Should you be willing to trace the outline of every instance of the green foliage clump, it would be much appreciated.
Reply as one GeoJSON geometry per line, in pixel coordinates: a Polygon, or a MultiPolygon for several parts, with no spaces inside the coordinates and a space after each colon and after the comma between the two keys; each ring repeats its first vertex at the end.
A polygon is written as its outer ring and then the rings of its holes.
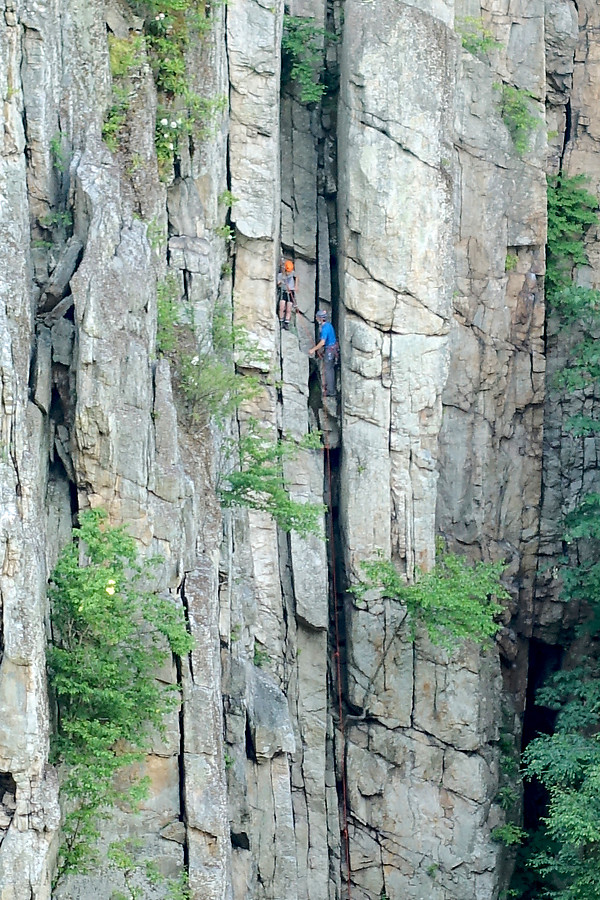
{"type": "Polygon", "coordinates": [[[129,839],[112,842],[107,850],[107,857],[113,867],[121,873],[124,883],[126,892],[120,891],[114,891],[111,895],[111,900],[143,900],[147,895],[146,887],[151,889],[163,888],[165,900],[191,900],[191,894],[187,872],[183,872],[179,875],[174,877],[167,877],[162,874],[153,860],[145,858],[141,855],[142,845],[140,839],[129,839]]]}
{"type": "Polygon", "coordinates": [[[507,253],[505,263],[505,271],[508,272],[513,271],[516,267],[518,263],[518,255],[511,253],[507,253]]]}
{"type": "MultiPolygon", "coordinates": [[[[238,368],[250,368],[254,362],[267,362],[267,356],[257,349],[244,326],[233,323],[229,312],[225,307],[217,307],[213,312],[212,325],[209,338],[193,342],[192,351],[178,351],[175,365],[177,382],[182,395],[185,399],[191,420],[199,423],[208,416],[217,416],[221,422],[243,403],[257,397],[261,389],[261,383],[257,376],[239,373],[238,368]]],[[[189,338],[190,333],[189,326],[187,332],[189,338]]]]}
{"type": "Polygon", "coordinates": [[[144,18],[144,34],[145,44],[159,97],[159,107],[157,111],[155,141],[159,171],[162,178],[168,177],[183,141],[191,134],[199,141],[208,135],[217,117],[227,106],[227,97],[203,97],[191,89],[186,68],[186,52],[195,41],[202,40],[212,28],[214,12],[220,2],[207,4],[198,0],[133,0],[131,4],[137,13],[144,18]]]}
{"type": "Polygon", "coordinates": [[[500,42],[495,39],[493,33],[484,25],[483,21],[480,17],[466,16],[458,20],[458,24],[457,29],[460,35],[463,48],[472,54],[480,58],[486,56],[489,52],[502,46],[500,42]]]}
{"type": "Polygon", "coordinates": [[[566,531],[564,537],[567,547],[572,547],[571,561],[564,559],[561,571],[563,583],[563,592],[565,600],[586,603],[595,615],[590,627],[600,631],[600,621],[596,618],[600,612],[600,494],[588,493],[573,511],[565,519],[566,531]]]}
{"type": "Polygon", "coordinates": [[[500,90],[501,97],[500,102],[500,109],[503,120],[511,136],[516,151],[519,156],[523,156],[530,148],[533,131],[539,126],[541,121],[538,115],[531,112],[529,101],[535,97],[531,92],[506,84],[494,86],[500,90]]]}
{"type": "Polygon", "coordinates": [[[495,798],[500,807],[506,811],[512,809],[515,805],[517,801],[517,795],[513,787],[508,785],[506,785],[500,788],[495,798]]]}
{"type": "MultiPolygon", "coordinates": [[[[568,364],[557,376],[555,386],[568,392],[583,390],[592,386],[600,380],[600,358],[597,348],[597,334],[600,323],[600,291],[575,285],[572,279],[574,269],[580,265],[586,265],[588,261],[584,240],[587,231],[598,223],[598,199],[586,188],[587,180],[585,176],[568,176],[562,173],[548,180],[548,230],[546,292],[550,307],[558,319],[562,329],[577,332],[582,336],[571,350],[568,364]]],[[[567,427],[576,436],[600,431],[600,424],[588,415],[578,415],[569,420],[567,427]]]]}
{"type": "Polygon", "coordinates": [[[193,326],[193,313],[181,300],[181,292],[177,278],[172,273],[157,285],[157,351],[169,359],[172,365],[178,390],[185,403],[187,415],[191,423],[202,424],[215,415],[221,422],[244,402],[255,398],[261,390],[260,380],[254,375],[242,375],[236,367],[250,367],[253,362],[267,362],[265,355],[257,350],[244,327],[232,324],[230,312],[223,307],[214,308],[211,331],[197,338],[193,326]]]}
{"type": "MultiPolygon", "coordinates": [[[[547,295],[551,302],[560,301],[560,293],[571,285],[573,268],[578,265],[586,265],[588,261],[583,238],[590,227],[598,222],[598,198],[587,189],[588,178],[584,175],[570,176],[561,173],[548,179],[547,199],[548,209],[548,222],[546,286],[547,295]]],[[[574,310],[575,317],[580,310],[574,310]]]]}
{"type": "Polygon", "coordinates": [[[322,520],[325,510],[324,504],[295,501],[291,499],[283,478],[283,464],[285,460],[293,459],[301,449],[321,449],[319,433],[311,433],[297,443],[288,439],[275,438],[270,431],[254,421],[250,421],[245,434],[231,444],[230,450],[237,464],[235,470],[227,474],[220,490],[220,499],[224,507],[239,506],[263,511],[271,514],[279,526],[286,532],[295,531],[303,536],[314,534],[322,537],[322,520]]]}
{"type": "Polygon", "coordinates": [[[117,86],[113,86],[112,96],[113,102],[106,112],[102,128],[102,138],[111,152],[116,152],[119,147],[119,140],[121,132],[127,120],[127,112],[129,108],[129,95],[127,91],[117,86]]]}
{"type": "Polygon", "coordinates": [[[63,135],[59,130],[52,138],[49,145],[53,168],[59,173],[63,173],[65,171],[67,163],[67,158],[63,146],[63,135]]]}
{"type": "Polygon", "coordinates": [[[218,196],[218,203],[223,205],[229,208],[239,199],[229,190],[225,190],[218,196]]]}
{"type": "Polygon", "coordinates": [[[307,104],[319,102],[325,92],[325,86],[320,80],[324,57],[324,42],[335,38],[324,29],[315,26],[311,18],[287,15],[284,15],[284,25],[282,39],[282,62],[284,77],[298,84],[300,92],[300,101],[307,104]]]}
{"type": "Polygon", "coordinates": [[[528,778],[537,778],[549,793],[549,807],[542,824],[543,841],[538,841],[538,849],[530,857],[529,864],[540,876],[549,896],[559,900],[595,900],[600,894],[600,740],[600,673],[597,662],[590,662],[576,669],[555,674],[539,694],[540,703],[558,711],[554,734],[537,737],[529,744],[524,754],[525,771],[528,778]]]}
{"type": "Polygon", "coordinates": [[[40,218],[39,221],[41,226],[47,229],[60,228],[66,228],[72,226],[73,222],[72,212],[68,211],[56,211],[48,214],[40,218]]]}
{"type": "Polygon", "coordinates": [[[527,835],[524,829],[512,823],[507,823],[493,829],[491,833],[492,839],[497,842],[509,847],[521,844],[527,835]]]}
{"type": "Polygon", "coordinates": [[[131,100],[131,86],[128,79],[134,70],[140,66],[143,59],[144,45],[142,36],[132,36],[128,38],[119,38],[109,33],[108,40],[110,68],[113,81],[112,88],[112,102],[105,115],[102,130],[102,137],[112,153],[118,151],[121,132],[125,124],[131,100]]]}
{"type": "Polygon", "coordinates": [[[267,651],[261,648],[259,642],[255,639],[254,646],[253,657],[253,661],[254,665],[260,668],[268,664],[271,660],[271,658],[267,651]]]}
{"type": "Polygon", "coordinates": [[[469,639],[483,644],[497,633],[499,626],[496,620],[502,609],[499,601],[510,598],[500,581],[504,563],[470,562],[440,547],[433,571],[419,575],[415,583],[410,585],[404,583],[391,561],[382,558],[361,564],[366,577],[352,590],[360,598],[375,588],[386,597],[399,601],[405,605],[408,613],[413,640],[418,625],[424,625],[432,642],[451,649],[460,641],[469,639]]]}
{"type": "Polygon", "coordinates": [[[219,226],[214,229],[216,235],[225,239],[226,241],[231,242],[233,241],[235,236],[234,232],[232,228],[229,224],[224,224],[219,226]]]}
{"type": "Polygon", "coordinates": [[[178,344],[178,337],[180,306],[180,289],[178,279],[173,273],[169,273],[165,278],[157,283],[157,326],[156,347],[159,354],[169,357],[174,353],[178,344]]]}
{"type": "Polygon", "coordinates": [[[109,58],[111,75],[113,79],[121,79],[127,76],[134,69],[140,65],[144,44],[142,36],[134,36],[127,38],[119,38],[110,33],[108,36],[109,58]]]}
{"type": "Polygon", "coordinates": [[[94,509],[81,514],[79,527],[73,530],[73,541],[62,551],[51,577],[49,592],[53,638],[47,653],[49,683],[58,707],[57,729],[52,739],[52,759],[61,766],[61,792],[66,810],[57,867],[56,884],[70,873],[88,873],[96,863],[100,819],[110,815],[110,808],[118,803],[135,806],[146,792],[145,782],[133,779],[127,789],[116,785],[114,774],[142,758],[149,746],[151,727],[163,731],[164,716],[179,703],[178,687],[159,683],[154,676],[172,652],[180,656],[192,649],[181,611],[171,602],[144,587],[144,572],[134,542],[123,527],[109,527],[106,512],[94,509]]]}

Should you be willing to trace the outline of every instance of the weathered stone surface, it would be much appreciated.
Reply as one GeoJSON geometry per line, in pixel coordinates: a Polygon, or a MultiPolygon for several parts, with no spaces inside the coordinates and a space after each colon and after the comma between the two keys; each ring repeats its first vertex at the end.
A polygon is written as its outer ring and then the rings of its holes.
{"type": "Polygon", "coordinates": [[[250,672],[248,683],[249,694],[248,701],[248,722],[253,741],[254,751],[259,761],[271,759],[278,753],[294,753],[295,749],[294,737],[285,696],[269,678],[253,666],[250,672]]]}
{"type": "MultiPolygon", "coordinates": [[[[49,715],[45,676],[46,561],[44,508],[48,445],[40,409],[28,402],[29,365],[34,336],[33,318],[34,302],[31,280],[30,232],[23,99],[19,74],[24,63],[22,28],[13,9],[6,11],[0,30],[0,90],[3,99],[4,127],[0,141],[0,231],[3,249],[0,262],[0,605],[1,609],[0,644],[0,786],[10,822],[0,837],[0,897],[4,900],[25,900],[33,895],[40,900],[50,900],[51,846],[59,823],[56,775],[48,765],[49,715]]],[[[42,408],[48,404],[47,343],[38,363],[38,399],[42,408]]],[[[32,115],[32,130],[37,125],[32,115]]]]}
{"type": "Polygon", "coordinates": [[[282,5],[264,6],[256,0],[235,0],[228,9],[227,22],[227,45],[231,94],[230,146],[231,190],[238,199],[234,208],[234,218],[237,229],[246,237],[256,239],[273,238],[278,229],[279,207],[279,84],[280,62],[279,50],[282,24],[282,5]]]}
{"type": "MultiPolygon", "coordinates": [[[[556,376],[568,362],[572,351],[582,337],[576,328],[565,333],[554,316],[550,316],[547,325],[547,399],[544,418],[544,462],[540,533],[540,561],[536,582],[536,601],[525,622],[539,639],[553,644],[574,626],[580,613],[579,604],[565,602],[558,564],[564,552],[563,536],[565,515],[573,510],[589,491],[598,492],[598,438],[574,436],[568,426],[569,418],[581,415],[598,417],[596,390],[570,393],[556,389],[556,376]]],[[[597,194],[600,184],[600,169],[596,155],[600,124],[598,113],[598,66],[600,14],[595,4],[587,1],[577,5],[566,0],[562,3],[548,3],[547,18],[550,41],[548,68],[552,104],[556,111],[556,129],[560,132],[555,140],[556,150],[551,161],[555,172],[559,167],[570,176],[583,173],[589,178],[588,189],[597,194]],[[570,126],[567,132],[565,109],[568,105],[570,126]]],[[[598,290],[600,284],[600,256],[596,228],[592,227],[586,236],[586,248],[590,264],[575,272],[576,282],[598,290]]]]}
{"type": "MultiPolygon", "coordinates": [[[[332,664],[327,547],[320,538],[283,534],[262,511],[231,511],[221,523],[213,488],[229,436],[255,417],[282,436],[300,440],[320,423],[331,452],[303,451],[283,468],[292,498],[306,503],[329,498],[341,585],[358,577],[361,561],[382,549],[408,578],[433,564],[435,531],[474,557],[507,559],[515,594],[501,642],[518,695],[523,689],[521,646],[509,620],[519,600],[519,629],[553,641],[569,623],[551,567],[538,577],[538,605],[531,602],[538,547],[542,418],[545,370],[543,279],[546,131],[552,132],[549,167],[589,172],[598,183],[597,9],[592,0],[494,0],[483,9],[476,0],[346,0],[342,46],[327,45],[327,86],[336,85],[338,50],[342,58],[339,128],[332,94],[322,108],[300,104],[295,84],[280,90],[280,45],[283,5],[239,0],[215,9],[213,31],[188,47],[189,89],[232,100],[229,145],[226,118],[216,115],[212,136],[187,142],[167,187],[159,183],[154,150],[155,91],[146,65],[130,103],[125,144],[113,155],[101,141],[103,115],[112,100],[105,27],[122,39],[142,25],[122,2],[23,3],[6,8],[0,31],[0,86],[6,115],[0,155],[2,257],[0,261],[0,596],[2,603],[0,706],[9,733],[0,735],[0,781],[14,779],[14,799],[0,805],[0,900],[49,900],[49,850],[58,825],[55,774],[46,766],[49,728],[43,661],[46,580],[78,506],[106,506],[114,522],[125,522],[144,552],[161,554],[156,585],[184,601],[196,649],[181,667],[183,714],[170,717],[165,741],[156,736],[145,764],[153,789],[137,821],[122,810],[102,838],[141,833],[145,851],[168,877],[181,871],[186,843],[193,900],[338,900],[343,895],[338,784],[341,754],[346,753],[350,807],[350,858],[353,899],[490,900],[498,896],[501,849],[489,837],[502,815],[492,802],[497,789],[498,659],[465,647],[450,659],[421,639],[411,644],[401,606],[388,601],[346,602],[342,614],[349,715],[346,747],[341,747],[332,664]],[[221,434],[178,421],[168,361],[155,358],[156,282],[165,276],[167,257],[187,308],[206,332],[216,303],[233,312],[259,350],[251,365],[265,389],[221,434]],[[315,341],[314,312],[326,303],[342,343],[341,399],[319,397],[319,371],[305,354],[315,341]],[[539,123],[521,160],[500,113],[497,81],[528,89],[539,123]],[[288,333],[277,327],[275,279],[282,248],[297,265],[299,310],[288,333]],[[480,60],[460,48],[460,17],[481,15],[501,44],[480,60]],[[74,227],[46,228],[51,213],[73,206],[74,227]],[[60,172],[49,143],[59,133],[65,147],[66,171],[60,172]],[[237,240],[225,241],[219,231],[229,214],[237,240]],[[220,197],[226,187],[236,196],[230,215],[220,197]],[[43,312],[35,355],[33,316],[43,312]]],[[[552,400],[547,413],[542,548],[550,563],[561,550],[558,522],[585,489],[596,487],[596,443],[572,441],[563,427],[571,411],[589,410],[596,398],[585,396],[572,405],[552,400]]],[[[88,877],[71,880],[56,897],[106,900],[124,884],[103,867],[88,877]]],[[[293,0],[287,12],[341,28],[340,11],[315,0],[293,0]]],[[[590,233],[590,264],[580,282],[596,287],[600,252],[590,233]]],[[[565,358],[549,323],[550,378],[565,358]]]]}

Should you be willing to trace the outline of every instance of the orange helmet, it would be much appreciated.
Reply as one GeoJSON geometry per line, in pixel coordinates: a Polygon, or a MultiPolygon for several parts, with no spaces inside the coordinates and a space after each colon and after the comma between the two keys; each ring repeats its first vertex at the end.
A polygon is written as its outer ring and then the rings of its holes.
{"type": "Polygon", "coordinates": [[[285,260],[284,267],[285,272],[292,272],[294,268],[294,263],[290,260],[285,260]]]}

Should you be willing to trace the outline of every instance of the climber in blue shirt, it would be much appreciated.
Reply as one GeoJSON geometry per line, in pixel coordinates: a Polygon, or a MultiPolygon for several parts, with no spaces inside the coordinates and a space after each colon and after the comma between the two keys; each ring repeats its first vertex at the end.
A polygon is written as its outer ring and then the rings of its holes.
{"type": "Polygon", "coordinates": [[[310,357],[323,350],[324,363],[325,387],[325,395],[331,397],[335,396],[335,367],[339,353],[337,340],[333,326],[328,320],[328,315],[326,311],[320,310],[316,315],[316,319],[319,325],[319,340],[317,344],[308,351],[310,357]]]}

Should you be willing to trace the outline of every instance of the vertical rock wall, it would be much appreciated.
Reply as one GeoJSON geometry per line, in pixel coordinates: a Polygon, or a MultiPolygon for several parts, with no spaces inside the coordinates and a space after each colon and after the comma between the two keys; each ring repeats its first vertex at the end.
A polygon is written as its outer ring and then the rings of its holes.
{"type": "MultiPolygon", "coordinates": [[[[229,846],[222,736],[217,580],[221,520],[214,494],[210,435],[179,433],[168,364],[155,358],[156,284],[166,271],[167,193],[171,217],[168,261],[192,305],[214,305],[223,257],[222,241],[211,234],[217,220],[217,197],[226,185],[223,129],[194,158],[183,155],[177,179],[168,186],[159,181],[154,146],[155,90],[146,58],[137,61],[118,153],[111,154],[101,139],[102,119],[111,100],[107,32],[126,39],[141,26],[125,3],[24,4],[5,6],[2,33],[5,121],[3,156],[5,242],[3,269],[3,464],[3,650],[0,686],[3,713],[1,794],[3,815],[0,833],[0,896],[5,900],[50,897],[50,880],[59,838],[56,773],[48,764],[49,720],[45,677],[46,581],[61,545],[70,538],[71,514],[88,506],[106,508],[113,523],[125,522],[143,554],[162,556],[151,586],[185,604],[196,649],[181,673],[170,667],[160,677],[182,683],[185,713],[171,716],[164,739],[157,740],[142,770],[152,788],[137,817],[118,809],[103,834],[104,845],[127,834],[141,839],[143,852],[154,859],[165,876],[176,876],[186,861],[195,896],[224,898],[230,895],[229,846]]],[[[222,93],[225,87],[224,42],[213,37],[190,57],[191,79],[222,93]]],[[[68,879],[54,894],[71,898],[109,895],[121,886],[119,875],[100,866],[92,875],[68,879]]]]}
{"type": "MultiPolygon", "coordinates": [[[[145,55],[136,65],[126,126],[115,154],[101,140],[102,119],[111,102],[107,33],[126,38],[141,28],[126,2],[18,2],[4,7],[0,44],[5,123],[1,158],[2,208],[0,407],[1,569],[0,711],[7,728],[0,735],[0,899],[48,898],[59,816],[55,772],[48,766],[49,716],[45,682],[46,579],[78,509],[100,505],[131,530],[143,554],[163,556],[153,586],[183,605],[196,646],[189,660],[161,675],[182,685],[183,707],[145,762],[152,790],[137,818],[119,809],[102,841],[132,833],[168,877],[187,867],[193,900],[337,900],[345,895],[348,862],[354,900],[431,897],[440,900],[497,898],[502,880],[502,851],[489,835],[503,815],[496,803],[501,685],[498,653],[464,646],[450,657],[424,640],[407,641],[403,611],[391,602],[334,597],[341,620],[345,734],[338,719],[329,575],[336,560],[342,588],[359,578],[361,561],[383,550],[409,580],[434,564],[436,533],[474,558],[506,559],[513,598],[500,644],[518,708],[525,685],[522,635],[531,632],[542,454],[545,200],[545,100],[548,106],[552,165],[594,173],[594,4],[579,4],[580,41],[572,0],[485,4],[469,0],[346,0],[344,7],[303,0],[284,10],[336,31],[341,41],[326,46],[328,96],[320,106],[301,103],[297,85],[280,83],[283,4],[236,0],[216,10],[213,32],[187,50],[190,88],[210,98],[228,97],[229,115],[183,147],[172,178],[160,181],[154,147],[156,92],[145,55]],[[227,451],[222,431],[191,423],[176,406],[168,363],[155,355],[156,284],[174,275],[183,305],[208,332],[215,306],[230,310],[258,349],[246,369],[261,380],[262,392],[224,425],[226,435],[240,435],[257,419],[275,435],[298,440],[319,426],[330,453],[304,450],[284,468],[293,499],[332,502],[333,541],[282,534],[268,515],[255,510],[220,512],[214,488],[227,451]],[[343,352],[338,398],[321,398],[318,371],[305,352],[315,341],[314,311],[331,308],[343,352]],[[500,111],[500,82],[526,90],[539,123],[520,158],[500,111]],[[296,260],[299,311],[287,333],[277,324],[275,278],[282,251],[296,260]],[[460,46],[466,20],[481,16],[499,44],[476,56],[460,46]],[[340,835],[343,767],[347,773],[350,861],[340,835]],[[227,215],[233,241],[217,234],[227,215]],[[235,198],[229,214],[222,198],[226,187],[235,198]]],[[[548,556],[557,550],[557,515],[593,477],[595,447],[566,443],[563,408],[549,407],[542,541],[548,556]],[[577,474],[566,480],[560,468],[575,459],[577,474]]],[[[122,884],[117,874],[101,867],[58,888],[55,897],[108,899],[122,884]]],[[[556,632],[555,586],[542,577],[538,621],[556,632]]],[[[595,244],[585,279],[595,286],[595,244]]]]}
{"type": "MultiPolygon", "coordinates": [[[[484,10],[477,4],[355,4],[346,5],[339,134],[343,383],[341,515],[348,576],[357,578],[360,560],[382,549],[412,578],[416,569],[433,565],[435,532],[440,530],[451,547],[479,558],[507,560],[514,599],[512,612],[531,610],[538,533],[544,376],[542,276],[545,244],[544,4],[484,10]],[[527,152],[520,159],[500,112],[500,81],[530,92],[537,120],[527,152]],[[482,15],[498,46],[479,58],[461,48],[461,33],[482,15]]],[[[362,608],[346,603],[348,698],[359,719],[349,735],[348,764],[353,828],[350,848],[358,896],[496,897],[503,856],[489,835],[504,815],[493,803],[498,787],[498,742],[502,720],[497,653],[480,654],[467,646],[449,659],[419,639],[415,649],[402,641],[402,611],[377,601],[362,608]]],[[[501,645],[511,664],[516,657],[517,634],[506,628],[501,645]]],[[[514,686],[525,687],[522,667],[514,686]]]]}
{"type": "Polygon", "coordinates": [[[22,94],[20,88],[20,71],[23,64],[23,29],[13,9],[5,9],[0,38],[1,78],[4,118],[0,165],[2,203],[0,217],[3,251],[0,266],[1,291],[0,298],[0,576],[1,625],[0,630],[0,860],[0,895],[3,900],[21,900],[35,896],[43,900],[50,897],[49,845],[58,823],[58,788],[56,775],[48,765],[49,714],[45,678],[45,491],[48,445],[41,409],[29,402],[29,362],[34,329],[31,282],[32,264],[29,243],[29,207],[22,94]]]}
{"type": "MultiPolygon", "coordinates": [[[[577,331],[561,331],[555,316],[549,315],[547,329],[547,399],[544,427],[544,488],[541,518],[540,560],[536,588],[536,599],[533,634],[549,644],[568,637],[580,614],[578,603],[565,604],[557,566],[566,549],[563,544],[564,518],[589,492],[598,490],[597,458],[599,440],[593,436],[575,436],[568,427],[569,418],[579,415],[594,416],[598,414],[596,391],[593,386],[582,392],[570,393],[556,387],[557,374],[564,368],[581,336],[577,331]]],[[[548,121],[553,134],[550,161],[551,174],[584,175],[588,178],[587,189],[598,196],[600,192],[600,174],[597,157],[598,127],[596,70],[598,11],[595,4],[563,1],[547,4],[548,62],[548,121]]],[[[579,268],[574,278],[581,286],[599,289],[598,229],[593,225],[585,237],[590,265],[579,268]]]]}
{"type": "MultiPolygon", "coordinates": [[[[280,535],[272,519],[259,511],[233,514],[228,525],[233,564],[221,605],[225,668],[225,722],[230,764],[228,775],[233,852],[233,894],[236,900],[255,898],[325,898],[328,894],[329,868],[327,813],[328,776],[326,754],[328,585],[325,546],[321,538],[280,535]]],[[[235,231],[234,314],[256,345],[271,359],[269,375],[264,362],[257,360],[256,373],[263,372],[263,394],[238,412],[238,426],[243,433],[250,419],[258,420],[286,439],[299,440],[309,432],[307,349],[313,338],[305,325],[280,333],[276,317],[275,275],[280,261],[280,183],[286,196],[293,179],[294,211],[284,223],[284,243],[295,252],[300,281],[299,306],[313,319],[316,256],[316,161],[308,111],[296,103],[294,115],[300,117],[300,129],[291,131],[285,111],[280,125],[280,52],[283,6],[269,7],[251,0],[237,0],[227,8],[227,41],[231,89],[231,131],[229,157],[235,231]],[[293,142],[293,155],[280,157],[280,128],[284,128],[284,148],[293,142]]],[[[321,502],[323,494],[323,464],[321,452],[303,451],[284,466],[291,497],[302,502],[321,502]]]]}

